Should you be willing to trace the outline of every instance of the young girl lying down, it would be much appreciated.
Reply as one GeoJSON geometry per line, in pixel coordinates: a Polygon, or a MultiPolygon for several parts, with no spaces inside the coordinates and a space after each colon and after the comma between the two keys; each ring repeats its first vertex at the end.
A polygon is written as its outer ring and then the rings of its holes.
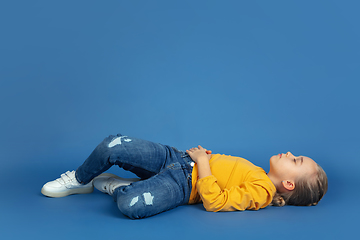
{"type": "Polygon", "coordinates": [[[91,193],[94,187],[100,191],[111,195],[122,213],[132,219],[148,217],[174,208],[180,205],[197,203],[202,202],[207,211],[231,211],[251,209],[256,210],[271,205],[279,206],[290,205],[308,206],[317,204],[327,191],[328,184],[327,177],[323,169],[314,161],[310,158],[305,156],[295,156],[290,153],[274,155],[270,159],[270,170],[267,174],[263,169],[253,164],[244,158],[212,153],[199,145],[184,152],[168,146],[118,134],[105,138],[94,150],[81,166],[75,171],[68,171],[59,178],[44,185],[41,191],[47,197],[62,197],[72,194],[91,193]],[[140,178],[125,179],[109,173],[104,173],[114,164],[137,175],[140,178]]]}

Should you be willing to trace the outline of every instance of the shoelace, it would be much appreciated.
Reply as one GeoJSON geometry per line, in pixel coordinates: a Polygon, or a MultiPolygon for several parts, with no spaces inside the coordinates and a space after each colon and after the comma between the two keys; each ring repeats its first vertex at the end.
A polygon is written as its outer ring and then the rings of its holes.
{"type": "Polygon", "coordinates": [[[112,195],[115,189],[113,184],[115,180],[114,178],[110,178],[109,181],[109,183],[108,184],[104,186],[104,189],[111,195],[112,195]]]}

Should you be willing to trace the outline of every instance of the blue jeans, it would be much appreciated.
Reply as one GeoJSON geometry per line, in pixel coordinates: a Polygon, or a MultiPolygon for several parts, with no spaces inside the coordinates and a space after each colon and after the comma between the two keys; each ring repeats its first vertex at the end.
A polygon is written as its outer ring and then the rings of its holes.
{"type": "Polygon", "coordinates": [[[116,136],[112,135],[106,138],[99,144],[85,161],[76,171],[76,179],[83,184],[87,184],[95,177],[109,169],[111,166],[116,165],[137,175],[142,180],[127,186],[122,186],[115,189],[113,197],[116,202],[119,209],[123,214],[133,219],[149,217],[159,213],[188,203],[192,186],[191,178],[192,168],[191,164],[192,160],[186,152],[180,151],[175,148],[160,144],[117,134],[116,136]]]}

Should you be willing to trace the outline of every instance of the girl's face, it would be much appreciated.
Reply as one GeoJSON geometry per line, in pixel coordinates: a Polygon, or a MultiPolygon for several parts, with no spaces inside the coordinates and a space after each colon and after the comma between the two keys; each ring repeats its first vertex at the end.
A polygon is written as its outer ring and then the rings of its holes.
{"type": "Polygon", "coordinates": [[[270,169],[269,174],[281,181],[288,180],[296,182],[297,179],[305,177],[310,177],[317,172],[317,165],[315,161],[308,157],[304,156],[294,156],[290,151],[285,154],[281,154],[275,155],[270,158],[270,169]]]}

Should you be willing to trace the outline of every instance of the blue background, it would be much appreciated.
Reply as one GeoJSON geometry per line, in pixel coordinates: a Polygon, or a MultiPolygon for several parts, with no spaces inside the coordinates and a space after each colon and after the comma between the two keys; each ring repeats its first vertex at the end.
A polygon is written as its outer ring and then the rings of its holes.
{"type": "MultiPolygon", "coordinates": [[[[154,1],[127,0],[109,1],[13,1],[0,2],[0,111],[1,194],[0,203],[0,233],[3,239],[62,239],[66,237],[84,239],[115,238],[128,239],[195,239],[244,238],[251,239],[282,238],[303,239],[307,237],[337,239],[357,233],[358,221],[360,133],[359,94],[360,64],[359,1],[353,1],[154,1]],[[40,190],[43,184],[58,177],[67,170],[76,169],[104,137],[116,132],[174,146],[184,150],[200,144],[214,152],[241,156],[268,170],[268,161],[272,155],[287,151],[312,157],[326,170],[329,180],[329,191],[317,207],[271,207],[258,211],[222,213],[208,213],[201,205],[183,206],[144,220],[129,220],[119,212],[112,198],[95,190],[93,194],[51,199],[41,195],[40,190]]],[[[133,175],[119,169],[113,168],[108,171],[128,177],[133,175]]]]}

